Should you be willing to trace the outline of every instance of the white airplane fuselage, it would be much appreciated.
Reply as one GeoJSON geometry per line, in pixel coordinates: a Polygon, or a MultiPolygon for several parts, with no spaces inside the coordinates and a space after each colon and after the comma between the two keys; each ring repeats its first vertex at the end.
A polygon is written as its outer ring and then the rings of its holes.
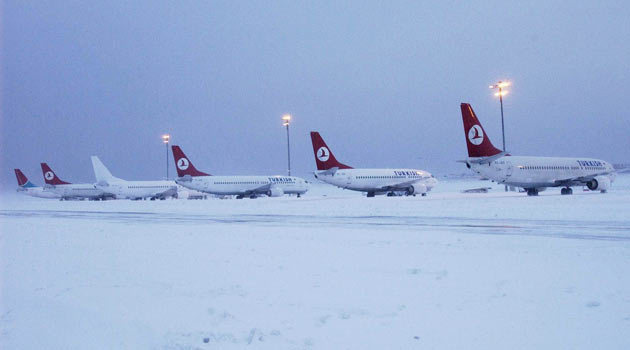
{"type": "Polygon", "coordinates": [[[132,199],[155,198],[163,198],[175,196],[177,193],[177,184],[173,181],[129,181],[117,179],[119,180],[102,181],[96,184],[96,187],[105,192],[113,194],[117,199],[132,199]]]}
{"type": "Polygon", "coordinates": [[[17,192],[25,194],[33,197],[44,198],[61,198],[61,196],[50,188],[45,188],[37,186],[38,187],[18,187],[17,192]]]}
{"type": "Polygon", "coordinates": [[[422,170],[412,169],[360,169],[352,168],[350,169],[341,169],[334,171],[323,170],[315,173],[316,178],[333,185],[346,189],[371,193],[380,194],[390,192],[403,191],[409,194],[424,194],[432,189],[437,183],[437,179],[427,172],[422,170]]]}
{"type": "Polygon", "coordinates": [[[92,184],[62,184],[60,185],[45,185],[43,189],[48,189],[53,192],[57,194],[59,198],[66,199],[102,199],[108,197],[113,197],[113,195],[102,190],[98,188],[92,184]]]}
{"type": "Polygon", "coordinates": [[[262,194],[274,197],[286,194],[303,194],[308,191],[308,187],[307,182],[303,179],[298,177],[284,176],[196,176],[192,177],[188,175],[176,179],[177,184],[181,185],[187,188],[203,192],[219,195],[238,195],[245,196],[262,194]]]}
{"type": "Polygon", "coordinates": [[[541,189],[547,187],[565,187],[585,185],[589,178],[596,178],[601,177],[609,179],[608,185],[615,180],[615,174],[613,166],[606,161],[588,158],[540,157],[524,156],[504,156],[487,163],[474,163],[475,158],[470,158],[466,165],[478,174],[498,183],[529,189],[541,189]],[[575,180],[582,178],[586,180],[575,180]]]}

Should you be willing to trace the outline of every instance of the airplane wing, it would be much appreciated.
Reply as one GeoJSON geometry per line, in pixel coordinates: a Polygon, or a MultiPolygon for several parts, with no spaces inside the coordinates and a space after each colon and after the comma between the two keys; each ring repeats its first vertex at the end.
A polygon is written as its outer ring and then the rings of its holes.
{"type": "Polygon", "coordinates": [[[259,194],[267,194],[273,185],[277,185],[273,183],[269,183],[250,190],[244,191],[243,190],[242,195],[247,196],[259,194]]]}
{"type": "Polygon", "coordinates": [[[259,195],[267,195],[273,197],[279,196],[284,194],[281,184],[272,182],[248,191],[244,191],[243,194],[244,196],[259,195]]]}
{"type": "Polygon", "coordinates": [[[252,190],[245,192],[248,194],[266,194],[270,189],[273,184],[272,183],[268,183],[252,190]]]}
{"type": "Polygon", "coordinates": [[[592,180],[595,176],[609,175],[612,173],[610,172],[600,172],[602,173],[590,174],[592,175],[571,178],[555,180],[554,183],[557,186],[575,186],[584,185],[588,182],[592,180]]]}
{"type": "Polygon", "coordinates": [[[420,182],[424,180],[425,179],[414,179],[412,180],[400,183],[393,185],[383,186],[378,189],[381,191],[402,191],[407,190],[412,184],[420,182]]]}

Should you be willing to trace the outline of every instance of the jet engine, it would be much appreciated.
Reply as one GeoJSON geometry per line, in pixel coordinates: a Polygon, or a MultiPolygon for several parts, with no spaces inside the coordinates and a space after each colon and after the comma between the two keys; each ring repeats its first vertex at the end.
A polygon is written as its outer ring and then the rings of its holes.
{"type": "Polygon", "coordinates": [[[275,186],[273,186],[268,190],[267,195],[270,197],[278,197],[284,195],[284,192],[282,188],[275,186]]]}
{"type": "Polygon", "coordinates": [[[422,184],[414,184],[408,188],[406,194],[409,195],[414,195],[419,194],[421,195],[426,193],[427,192],[427,188],[426,185],[422,184]]]}
{"type": "Polygon", "coordinates": [[[591,180],[587,182],[587,186],[589,190],[596,191],[605,191],[609,189],[611,184],[611,181],[609,177],[605,176],[597,176],[591,180]]]}

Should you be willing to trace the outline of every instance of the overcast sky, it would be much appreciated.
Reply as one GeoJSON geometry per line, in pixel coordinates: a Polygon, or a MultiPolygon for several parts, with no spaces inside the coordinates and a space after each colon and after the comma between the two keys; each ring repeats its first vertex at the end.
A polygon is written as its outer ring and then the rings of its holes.
{"type": "Polygon", "coordinates": [[[13,168],[21,168],[36,184],[43,184],[39,163],[46,161],[66,182],[94,182],[89,155],[98,155],[116,176],[128,179],[156,179],[165,177],[165,148],[159,136],[168,131],[200,170],[219,175],[286,174],[286,135],[280,120],[283,113],[291,113],[292,173],[307,176],[315,167],[308,131],[319,130],[339,160],[354,167],[415,167],[439,174],[466,171],[456,160],[467,157],[459,103],[470,102],[496,146],[501,144],[499,103],[487,86],[503,78],[514,82],[504,102],[507,151],[521,155],[596,157],[614,162],[630,162],[630,3],[626,1],[362,1],[127,1],[41,0],[37,1],[2,1],[2,47],[0,180],[5,189],[16,187],[13,168]]]}

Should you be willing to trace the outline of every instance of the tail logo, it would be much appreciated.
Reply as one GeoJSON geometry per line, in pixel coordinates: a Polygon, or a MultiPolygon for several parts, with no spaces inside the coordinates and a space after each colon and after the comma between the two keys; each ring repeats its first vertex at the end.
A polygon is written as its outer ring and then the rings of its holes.
{"type": "Polygon", "coordinates": [[[50,181],[51,180],[54,178],[54,175],[52,171],[47,171],[44,175],[45,179],[50,181]]]}
{"type": "Polygon", "coordinates": [[[180,158],[177,162],[177,166],[180,170],[184,171],[189,168],[189,163],[188,159],[184,158],[180,158]]]}
{"type": "Polygon", "coordinates": [[[326,162],[329,158],[330,157],[330,153],[327,147],[321,146],[317,151],[316,155],[318,160],[322,162],[326,162]]]}
{"type": "Polygon", "coordinates": [[[479,145],[483,142],[484,138],[484,134],[483,131],[479,125],[475,124],[469,130],[468,135],[468,139],[471,144],[475,145],[479,145]]]}

